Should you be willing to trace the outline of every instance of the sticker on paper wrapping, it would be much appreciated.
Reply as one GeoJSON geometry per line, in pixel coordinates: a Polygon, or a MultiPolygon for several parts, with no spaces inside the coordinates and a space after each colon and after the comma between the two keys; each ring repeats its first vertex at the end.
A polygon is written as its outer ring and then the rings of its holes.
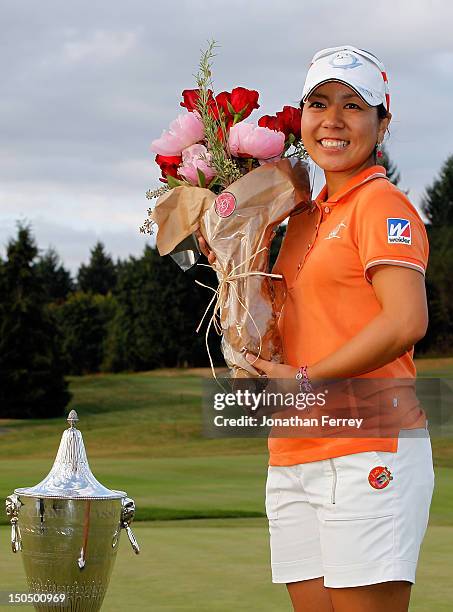
{"type": "Polygon", "coordinates": [[[390,471],[387,467],[381,466],[377,466],[370,470],[368,477],[369,484],[376,489],[382,489],[388,486],[388,485],[393,478],[390,471]]]}
{"type": "Polygon", "coordinates": [[[234,195],[230,192],[223,192],[216,197],[215,202],[215,210],[218,215],[223,218],[228,217],[233,213],[236,207],[236,199],[234,195]]]}

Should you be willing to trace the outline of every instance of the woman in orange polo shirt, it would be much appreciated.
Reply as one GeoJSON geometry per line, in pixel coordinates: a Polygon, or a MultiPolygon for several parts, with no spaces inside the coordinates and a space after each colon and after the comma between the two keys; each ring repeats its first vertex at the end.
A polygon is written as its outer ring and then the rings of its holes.
{"type": "MultiPolygon", "coordinates": [[[[270,461],[266,489],[266,509],[269,522],[273,582],[286,583],[295,612],[407,611],[420,548],[426,528],[434,483],[431,448],[425,415],[404,384],[414,379],[413,345],[426,334],[427,310],[424,279],[429,249],[424,225],[412,203],[386,177],[385,168],[376,164],[376,155],[391,119],[387,76],[384,67],[374,55],[351,46],[320,50],[313,58],[305,82],[302,100],[302,138],[309,156],[324,171],[326,184],[310,209],[291,217],[274,271],[283,274],[288,290],[279,322],[284,348],[284,364],[274,364],[249,353],[248,360],[271,379],[298,378],[302,389],[309,392],[316,381],[351,378],[394,379],[398,393],[391,389],[395,406],[402,397],[402,426],[397,437],[269,438],[270,461]]],[[[201,238],[200,245],[212,264],[215,257],[201,238]]]]}

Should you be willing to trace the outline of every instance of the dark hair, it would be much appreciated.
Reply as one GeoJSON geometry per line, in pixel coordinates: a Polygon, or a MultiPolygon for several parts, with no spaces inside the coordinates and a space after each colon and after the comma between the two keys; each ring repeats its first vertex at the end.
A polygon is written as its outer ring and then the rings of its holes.
{"type": "Polygon", "coordinates": [[[377,108],[378,115],[378,119],[381,120],[388,117],[388,112],[384,105],[383,104],[379,104],[377,108]]]}

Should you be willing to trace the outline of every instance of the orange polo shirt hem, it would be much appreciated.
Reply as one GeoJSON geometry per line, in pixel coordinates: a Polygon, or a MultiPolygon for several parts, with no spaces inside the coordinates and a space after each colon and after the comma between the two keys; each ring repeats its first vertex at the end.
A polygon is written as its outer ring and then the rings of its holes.
{"type": "MultiPolygon", "coordinates": [[[[274,466],[289,466],[352,454],[377,450],[391,452],[397,452],[398,446],[398,438],[372,438],[354,439],[343,438],[331,439],[328,444],[323,437],[322,439],[310,439],[310,442],[318,443],[322,442],[322,446],[316,446],[312,449],[306,448],[297,452],[297,450],[292,451],[288,448],[284,451],[280,452],[274,449],[269,459],[269,465],[274,466]]],[[[293,438],[294,442],[299,439],[293,438]]],[[[290,448],[290,443],[286,445],[290,448]]]]}

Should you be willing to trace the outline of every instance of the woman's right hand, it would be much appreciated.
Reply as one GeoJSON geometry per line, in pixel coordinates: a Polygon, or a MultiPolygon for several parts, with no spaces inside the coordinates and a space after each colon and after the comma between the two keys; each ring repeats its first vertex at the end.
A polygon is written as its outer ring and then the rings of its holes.
{"type": "Polygon", "coordinates": [[[208,261],[211,266],[215,262],[216,258],[215,254],[210,248],[206,241],[198,228],[195,232],[195,236],[197,237],[200,249],[203,254],[207,257],[208,261]]]}

